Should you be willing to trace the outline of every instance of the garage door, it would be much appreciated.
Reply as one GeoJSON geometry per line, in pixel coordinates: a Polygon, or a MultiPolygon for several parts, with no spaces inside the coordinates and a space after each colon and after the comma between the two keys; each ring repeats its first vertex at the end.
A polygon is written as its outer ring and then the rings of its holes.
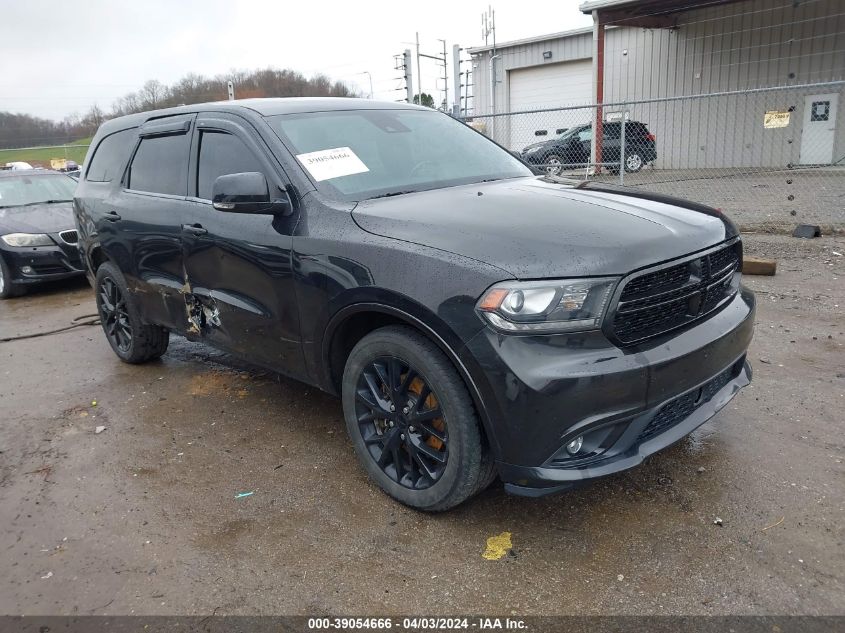
{"type": "MultiPolygon", "coordinates": [[[[585,59],[509,71],[509,111],[513,112],[592,103],[592,60],[585,59]]],[[[553,113],[540,113],[511,117],[510,148],[520,150],[527,145],[549,139],[560,130],[590,121],[592,110],[584,109],[553,113]]]]}

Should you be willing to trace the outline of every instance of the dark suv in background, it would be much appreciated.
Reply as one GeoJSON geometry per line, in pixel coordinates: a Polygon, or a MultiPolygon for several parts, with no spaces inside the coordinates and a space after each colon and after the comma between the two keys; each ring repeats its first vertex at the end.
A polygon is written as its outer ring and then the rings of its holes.
{"type": "MultiPolygon", "coordinates": [[[[538,166],[551,175],[558,175],[568,168],[584,166],[590,162],[593,133],[592,124],[587,124],[568,129],[555,138],[544,142],[530,145],[524,148],[521,154],[523,159],[529,164],[538,166]]],[[[625,121],[625,172],[639,172],[645,164],[652,162],[657,158],[655,136],[648,129],[645,123],[634,121],[625,121]]],[[[602,125],[602,163],[617,163],[609,166],[610,171],[618,172],[618,166],[622,149],[621,136],[622,122],[607,122],[602,125]]]]}
{"type": "Polygon", "coordinates": [[[356,99],[261,99],[187,106],[114,119],[104,124],[94,139],[74,199],[81,251],[93,283],[105,337],[119,358],[134,364],[164,355],[171,332],[209,344],[340,396],[349,437],[367,473],[391,496],[421,510],[442,510],[460,503],[500,476],[509,492],[537,496],[630,467],[685,436],[721,409],[752,377],[745,355],[753,330],[754,296],[740,285],[741,241],[735,226],[720,212],[699,204],[602,185],[535,176],[520,160],[467,126],[433,109],[356,99]]]}

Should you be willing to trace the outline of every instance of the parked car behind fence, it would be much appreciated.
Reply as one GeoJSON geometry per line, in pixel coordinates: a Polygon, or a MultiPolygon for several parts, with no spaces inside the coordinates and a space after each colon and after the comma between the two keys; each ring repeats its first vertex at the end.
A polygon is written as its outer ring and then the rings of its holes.
{"type": "MultiPolygon", "coordinates": [[[[591,123],[571,128],[551,140],[527,146],[522,152],[523,159],[530,164],[538,166],[551,175],[558,175],[567,168],[587,166],[590,162],[593,131],[591,123]]],[[[644,165],[657,159],[655,137],[643,122],[625,121],[625,172],[634,173],[640,171],[644,165]]],[[[611,171],[617,171],[622,149],[621,136],[622,122],[606,122],[603,126],[602,162],[610,164],[611,171]]]]}

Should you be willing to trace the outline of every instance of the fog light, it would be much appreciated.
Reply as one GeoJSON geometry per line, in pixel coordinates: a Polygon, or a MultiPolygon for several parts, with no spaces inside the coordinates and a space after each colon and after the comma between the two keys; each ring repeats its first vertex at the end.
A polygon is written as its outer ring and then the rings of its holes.
{"type": "Polygon", "coordinates": [[[29,266],[23,266],[20,271],[24,274],[30,274],[34,273],[33,267],[29,266]]]}
{"type": "Polygon", "coordinates": [[[581,450],[583,443],[583,436],[579,436],[573,440],[566,445],[566,451],[572,455],[576,454],[581,450]]]}

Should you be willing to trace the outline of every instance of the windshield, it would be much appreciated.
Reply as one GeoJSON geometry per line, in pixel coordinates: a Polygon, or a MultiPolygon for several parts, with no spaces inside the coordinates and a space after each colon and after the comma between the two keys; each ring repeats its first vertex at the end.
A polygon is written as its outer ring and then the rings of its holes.
{"type": "Polygon", "coordinates": [[[77,182],[67,176],[58,174],[45,174],[37,175],[21,173],[20,175],[0,177],[0,208],[50,202],[71,202],[77,182]]]}
{"type": "Polygon", "coordinates": [[[578,135],[586,130],[591,130],[591,126],[592,125],[588,124],[570,128],[558,137],[558,140],[562,140],[578,135]]]}
{"type": "Polygon", "coordinates": [[[269,116],[270,125],[297,158],[315,182],[320,191],[345,200],[356,200],[470,183],[532,175],[530,169],[512,155],[469,127],[444,114],[433,111],[396,109],[392,110],[352,110],[269,116]]]}

